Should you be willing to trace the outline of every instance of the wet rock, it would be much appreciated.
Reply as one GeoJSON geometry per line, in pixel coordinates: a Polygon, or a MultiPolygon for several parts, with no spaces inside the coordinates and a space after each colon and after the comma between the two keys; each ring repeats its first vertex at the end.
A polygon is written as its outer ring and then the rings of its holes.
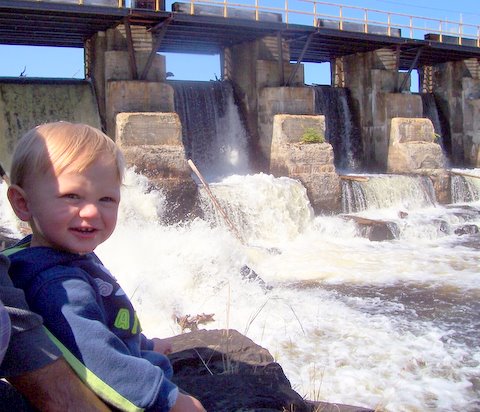
{"type": "Polygon", "coordinates": [[[368,225],[363,228],[369,240],[374,241],[394,240],[396,237],[393,230],[397,227],[394,223],[388,222],[383,222],[381,223],[372,225],[368,225]]]}
{"type": "Polygon", "coordinates": [[[460,236],[464,235],[468,235],[475,234],[479,233],[479,229],[477,225],[471,224],[467,224],[469,225],[464,225],[454,230],[454,233],[460,236]]]}
{"type": "Polygon", "coordinates": [[[259,411],[283,411],[310,412],[314,410],[348,412],[370,410],[350,406],[306,401],[298,393],[293,390],[280,365],[276,363],[269,352],[245,336],[234,330],[200,330],[172,337],[173,353],[169,356],[174,369],[174,381],[183,390],[197,397],[209,412],[259,411]]]}
{"type": "Polygon", "coordinates": [[[451,229],[450,226],[447,221],[446,221],[442,219],[433,219],[432,223],[433,222],[435,224],[439,231],[446,234],[450,234],[451,233],[451,229]]]}
{"type": "Polygon", "coordinates": [[[445,207],[450,209],[455,216],[464,221],[468,221],[477,220],[480,216],[480,210],[478,207],[470,205],[460,205],[452,204],[445,207]]]}
{"type": "Polygon", "coordinates": [[[243,265],[240,269],[240,274],[242,278],[248,281],[252,281],[256,282],[265,290],[271,290],[272,288],[273,287],[267,285],[265,281],[252,269],[247,265],[243,265]]]}
{"type": "Polygon", "coordinates": [[[343,217],[347,219],[354,220],[358,227],[360,232],[361,236],[365,237],[372,241],[379,241],[392,240],[396,238],[399,231],[397,224],[393,222],[366,218],[358,216],[350,215],[343,215],[343,217]]]}

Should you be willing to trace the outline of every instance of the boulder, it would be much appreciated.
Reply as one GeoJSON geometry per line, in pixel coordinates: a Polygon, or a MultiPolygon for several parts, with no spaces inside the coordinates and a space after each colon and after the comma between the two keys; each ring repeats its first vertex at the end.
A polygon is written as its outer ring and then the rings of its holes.
{"type": "Polygon", "coordinates": [[[351,406],[307,401],[293,390],[280,365],[276,363],[268,351],[235,330],[198,330],[170,338],[173,346],[173,353],[169,355],[174,371],[173,381],[183,390],[198,398],[209,412],[260,411],[280,411],[311,412],[320,410],[342,412],[369,411],[369,409],[351,406]]]}
{"type": "Polygon", "coordinates": [[[396,238],[399,232],[399,229],[396,223],[392,221],[386,221],[378,219],[371,219],[358,216],[354,215],[343,215],[342,217],[346,219],[353,220],[356,224],[358,228],[359,232],[361,236],[367,238],[372,241],[379,241],[392,240],[396,238]]]}

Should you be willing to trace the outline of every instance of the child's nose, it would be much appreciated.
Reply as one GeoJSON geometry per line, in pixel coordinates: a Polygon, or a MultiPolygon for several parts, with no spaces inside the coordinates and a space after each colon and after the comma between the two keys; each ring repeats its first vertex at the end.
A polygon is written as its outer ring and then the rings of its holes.
{"type": "Polygon", "coordinates": [[[92,203],[86,203],[80,208],[79,213],[80,217],[90,217],[98,215],[99,211],[99,210],[96,204],[92,203]]]}

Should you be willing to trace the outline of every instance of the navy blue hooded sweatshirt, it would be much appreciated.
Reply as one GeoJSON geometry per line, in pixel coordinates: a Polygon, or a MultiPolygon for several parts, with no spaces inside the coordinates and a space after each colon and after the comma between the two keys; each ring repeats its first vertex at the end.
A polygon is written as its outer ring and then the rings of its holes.
{"type": "Polygon", "coordinates": [[[116,281],[94,253],[79,255],[44,247],[29,247],[30,235],[6,253],[11,260],[10,275],[15,286],[24,290],[30,309],[42,316],[47,332],[63,353],[66,359],[81,378],[103,399],[121,410],[130,411],[168,411],[176,401],[178,388],[169,380],[173,373],[168,357],[152,351],[154,343],[141,334],[140,324],[130,301],[116,281]]]}

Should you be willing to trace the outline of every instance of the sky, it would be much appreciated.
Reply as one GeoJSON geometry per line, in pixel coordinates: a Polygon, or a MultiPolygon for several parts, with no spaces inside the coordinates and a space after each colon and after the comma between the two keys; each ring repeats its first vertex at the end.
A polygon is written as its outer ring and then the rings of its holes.
{"type": "MultiPolygon", "coordinates": [[[[477,0],[458,0],[454,2],[450,0],[423,1],[415,0],[342,0],[344,1],[317,2],[317,13],[325,14],[324,18],[340,15],[339,5],[343,5],[342,12],[345,17],[363,18],[364,13],[363,8],[368,9],[369,20],[387,21],[386,12],[403,14],[406,16],[392,15],[392,24],[408,24],[410,16],[419,16],[427,19],[413,19],[414,25],[429,28],[439,28],[439,20],[463,23],[463,35],[474,37],[479,35],[479,28],[466,25],[480,25],[480,10],[477,0]]],[[[71,78],[84,78],[84,70],[83,49],[55,48],[0,45],[0,77],[17,77],[21,74],[28,77],[71,78]]],[[[220,77],[219,56],[191,55],[168,53],[166,57],[166,70],[172,72],[175,80],[212,80],[220,77]]],[[[330,84],[330,64],[306,63],[305,68],[305,83],[310,84],[330,84]]],[[[288,0],[288,6],[290,10],[313,12],[313,0],[288,0]]],[[[312,25],[313,17],[299,13],[292,13],[289,17],[290,23],[312,25]]],[[[280,8],[285,8],[285,0],[257,0],[260,6],[280,8]]],[[[228,3],[254,5],[256,0],[227,0],[228,3]]],[[[444,23],[441,28],[457,32],[460,26],[450,23],[444,23]]],[[[408,29],[402,29],[402,34],[405,38],[410,36],[408,29]]],[[[166,9],[171,11],[171,0],[166,0],[166,9]]],[[[424,34],[413,33],[415,39],[424,34]]]]}

